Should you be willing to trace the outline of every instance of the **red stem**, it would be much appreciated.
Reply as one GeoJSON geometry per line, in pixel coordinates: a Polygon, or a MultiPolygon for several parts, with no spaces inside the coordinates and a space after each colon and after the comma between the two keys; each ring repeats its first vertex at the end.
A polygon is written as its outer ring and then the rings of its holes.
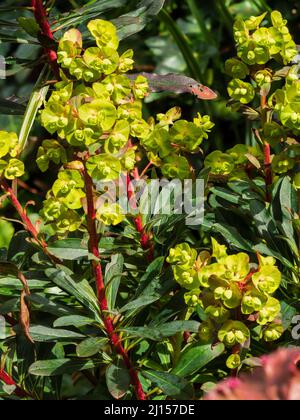
{"type": "MultiPolygon", "coordinates": [[[[35,18],[41,30],[42,35],[49,38],[50,40],[54,40],[54,38],[50,25],[48,21],[46,12],[43,5],[43,0],[31,0],[31,6],[32,6],[35,18]]],[[[43,47],[48,57],[49,62],[55,75],[59,77],[59,68],[57,62],[57,55],[56,51],[48,47],[43,47]]]]}
{"type": "MultiPolygon", "coordinates": [[[[266,196],[266,201],[270,203],[272,198],[271,193],[271,188],[270,188],[273,182],[272,170],[271,165],[271,150],[270,145],[267,141],[264,144],[264,158],[265,174],[266,196]]],[[[262,121],[263,127],[266,120],[267,96],[263,93],[261,96],[261,109],[262,121]]]]}
{"type": "Polygon", "coordinates": [[[2,179],[0,182],[0,184],[2,188],[8,196],[8,197],[18,213],[21,219],[25,226],[25,228],[31,235],[40,246],[45,250],[47,249],[47,245],[45,241],[40,239],[39,239],[37,230],[32,223],[28,217],[25,211],[19,201],[12,188],[2,179]]]}
{"type": "Polygon", "coordinates": [[[0,186],[7,195],[12,204],[18,213],[23,223],[25,228],[30,234],[34,239],[38,245],[42,248],[44,253],[51,259],[54,264],[61,263],[61,261],[56,257],[49,252],[47,243],[42,239],[39,238],[39,233],[34,225],[33,225],[19,201],[14,191],[7,183],[4,179],[0,179],[0,186]]]}
{"type": "MultiPolygon", "coordinates": [[[[153,261],[154,257],[154,248],[151,239],[149,235],[145,230],[143,224],[142,216],[138,215],[134,220],[137,232],[140,234],[140,242],[142,247],[145,251],[149,251],[148,258],[149,262],[153,261]]],[[[127,174],[127,192],[128,200],[130,201],[135,210],[137,207],[136,203],[134,199],[134,194],[131,188],[130,187],[131,181],[130,176],[131,175],[127,174]]],[[[133,172],[133,175],[135,180],[139,180],[140,176],[137,168],[135,168],[133,172]]]]}
{"type": "Polygon", "coordinates": [[[12,327],[16,326],[18,323],[14,318],[9,315],[5,314],[3,315],[2,315],[7,323],[12,327]]]}
{"type": "Polygon", "coordinates": [[[264,148],[265,163],[264,161],[265,169],[265,174],[266,194],[266,200],[267,202],[271,202],[271,195],[270,186],[272,185],[273,181],[272,171],[271,164],[271,152],[270,145],[269,143],[265,143],[264,148]]]}
{"type": "Polygon", "coordinates": [[[99,247],[98,246],[99,240],[96,227],[96,213],[94,203],[94,187],[93,182],[85,168],[83,171],[83,175],[85,182],[87,201],[87,220],[89,236],[89,248],[91,253],[95,256],[98,261],[92,261],[93,270],[95,275],[99,304],[102,314],[105,327],[111,342],[117,354],[121,355],[127,368],[128,368],[133,386],[138,400],[145,400],[146,398],[137,373],[129,357],[128,353],[123,346],[119,336],[116,332],[111,318],[108,314],[108,306],[105,291],[105,287],[100,257],[99,247]]]}
{"type": "Polygon", "coordinates": [[[11,376],[8,375],[4,370],[0,369],[0,380],[9,386],[15,386],[14,394],[20,398],[30,397],[30,395],[24,390],[17,385],[11,376]]]}

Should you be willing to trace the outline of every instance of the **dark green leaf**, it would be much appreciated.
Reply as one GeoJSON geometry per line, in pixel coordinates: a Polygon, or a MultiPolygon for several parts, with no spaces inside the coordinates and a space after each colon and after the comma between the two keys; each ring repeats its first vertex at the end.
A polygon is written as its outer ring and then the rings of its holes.
{"type": "Polygon", "coordinates": [[[89,253],[87,247],[82,245],[82,239],[71,238],[57,241],[53,243],[49,246],[49,250],[53,255],[62,260],[76,260],[83,257],[87,257],[89,253]]]}
{"type": "Polygon", "coordinates": [[[182,355],[177,365],[171,372],[181,377],[185,377],[196,373],[213,360],[223,354],[225,349],[224,344],[220,343],[213,346],[211,344],[205,345],[196,345],[187,349],[182,355]]]}
{"type": "Polygon", "coordinates": [[[108,305],[109,310],[113,310],[115,307],[116,300],[120,284],[122,273],[123,272],[124,258],[121,254],[117,254],[111,256],[111,262],[106,266],[105,279],[106,290],[106,294],[108,305]]]}
{"type": "Polygon", "coordinates": [[[124,363],[120,358],[116,363],[109,366],[106,370],[106,381],[108,389],[111,394],[114,398],[119,399],[123,397],[129,389],[130,383],[130,377],[129,372],[124,363]]]}
{"type": "Polygon", "coordinates": [[[161,273],[165,259],[164,257],[159,257],[149,265],[145,273],[140,280],[138,289],[134,300],[128,302],[125,306],[121,308],[120,312],[123,313],[123,312],[132,311],[131,314],[136,313],[140,310],[154,302],[160,299],[161,296],[172,286],[173,282],[171,277],[169,276],[168,280],[161,278],[161,273]]]}
{"type": "MultiPolygon", "coordinates": [[[[68,341],[75,342],[79,339],[85,338],[83,337],[85,336],[72,331],[59,329],[54,329],[38,325],[38,326],[31,325],[30,330],[30,335],[35,342],[49,342],[68,341]]],[[[20,328],[21,327],[17,326],[13,328],[16,332],[20,332],[20,328]]]]}
{"type": "Polygon", "coordinates": [[[292,325],[292,321],[295,315],[299,314],[298,313],[297,309],[287,303],[288,302],[283,301],[281,303],[281,314],[282,324],[284,328],[284,330],[286,330],[292,325]]]}
{"type": "Polygon", "coordinates": [[[101,363],[92,360],[88,361],[72,359],[57,359],[55,360],[50,360],[38,361],[31,365],[29,372],[32,375],[44,377],[58,376],[64,374],[72,374],[77,371],[81,371],[95,368],[101,363]]]}
{"type": "Polygon", "coordinates": [[[77,312],[71,308],[71,307],[52,300],[49,300],[48,298],[41,294],[31,294],[28,298],[31,303],[33,308],[42,312],[54,315],[54,316],[61,317],[71,315],[73,312],[74,316],[77,312]]]}
{"type": "Polygon", "coordinates": [[[53,325],[55,328],[60,327],[71,326],[78,327],[82,327],[87,325],[91,325],[95,322],[93,319],[86,317],[78,315],[69,315],[71,316],[66,316],[59,318],[55,321],[53,325]]]}
{"type": "Polygon", "coordinates": [[[150,371],[144,371],[142,374],[158,387],[167,395],[181,400],[187,400],[192,399],[194,395],[193,386],[187,381],[183,378],[170,373],[162,372],[152,370],[150,371]]]}
{"type": "Polygon", "coordinates": [[[0,276],[5,276],[10,275],[17,278],[19,271],[18,267],[14,264],[7,262],[0,262],[0,276]]]}
{"type": "Polygon", "coordinates": [[[162,325],[145,327],[137,327],[125,328],[121,330],[126,332],[132,336],[147,338],[151,340],[159,341],[166,337],[170,337],[180,332],[188,331],[194,333],[199,331],[200,323],[196,321],[174,321],[162,325]]]}
{"type": "Polygon", "coordinates": [[[95,355],[100,352],[100,350],[104,348],[107,344],[109,341],[107,338],[103,337],[91,337],[87,339],[78,344],[76,348],[76,352],[78,357],[90,357],[95,355]]]}
{"type": "Polygon", "coordinates": [[[91,311],[95,315],[97,320],[101,323],[101,320],[99,312],[98,301],[93,290],[89,284],[84,280],[80,282],[76,283],[68,273],[67,269],[63,266],[58,265],[57,267],[62,267],[60,268],[56,268],[46,269],[45,273],[53,282],[63,290],[64,290],[72,296],[85,307],[91,311]]]}
{"type": "Polygon", "coordinates": [[[13,100],[0,99],[0,114],[9,115],[22,115],[24,114],[26,109],[25,106],[16,102],[11,101],[13,100]]]}

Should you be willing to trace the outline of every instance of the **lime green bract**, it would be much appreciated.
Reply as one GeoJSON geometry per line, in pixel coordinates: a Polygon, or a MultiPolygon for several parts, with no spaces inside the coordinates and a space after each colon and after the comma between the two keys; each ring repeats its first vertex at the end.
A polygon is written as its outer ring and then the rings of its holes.
{"type": "MultiPolygon", "coordinates": [[[[227,246],[219,244],[216,240],[212,238],[212,254],[210,255],[205,251],[199,253],[187,243],[180,244],[170,250],[166,261],[171,264],[175,281],[183,288],[187,290],[185,294],[185,302],[189,309],[190,313],[201,310],[206,315],[206,320],[201,325],[199,333],[200,340],[204,342],[213,342],[217,339],[225,344],[229,348],[243,344],[250,339],[256,326],[260,328],[262,337],[267,341],[278,340],[282,331],[280,317],[281,308],[278,300],[272,296],[281,285],[281,274],[276,265],[274,258],[258,255],[258,262],[255,266],[250,264],[249,256],[245,253],[228,255],[227,246]]],[[[231,367],[239,364],[237,358],[233,358],[228,361],[231,367]]]]}

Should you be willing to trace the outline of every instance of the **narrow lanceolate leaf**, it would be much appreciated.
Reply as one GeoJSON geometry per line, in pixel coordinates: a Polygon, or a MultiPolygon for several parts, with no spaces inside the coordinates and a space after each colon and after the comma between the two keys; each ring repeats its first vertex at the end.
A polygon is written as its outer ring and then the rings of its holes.
{"type": "Polygon", "coordinates": [[[93,360],[88,361],[84,360],[60,359],[53,360],[48,360],[35,362],[29,369],[29,374],[44,377],[59,376],[65,374],[73,374],[78,371],[89,370],[87,369],[92,369],[100,365],[100,362],[92,361],[93,360]]]}
{"type": "Polygon", "coordinates": [[[59,318],[55,321],[53,325],[55,328],[60,327],[72,326],[77,327],[82,327],[88,325],[92,325],[95,321],[92,319],[84,316],[76,315],[69,315],[71,316],[67,316],[59,318]]]}
{"type": "Polygon", "coordinates": [[[188,400],[193,398],[194,394],[193,388],[192,384],[187,381],[183,378],[170,373],[162,372],[152,370],[150,371],[144,371],[142,375],[147,378],[154,384],[158,387],[168,396],[175,397],[173,398],[184,400],[188,400]]]}
{"type": "Polygon", "coordinates": [[[171,372],[181,377],[185,377],[194,374],[200,370],[210,362],[221,355],[225,350],[225,346],[221,343],[214,346],[210,344],[206,345],[197,345],[186,350],[182,355],[177,365],[171,372]]]}
{"type": "Polygon", "coordinates": [[[140,280],[140,282],[136,294],[135,299],[130,302],[128,302],[125,306],[121,308],[120,313],[127,312],[132,316],[137,313],[145,307],[159,300],[167,291],[171,290],[174,285],[172,277],[170,275],[168,279],[160,277],[163,267],[165,259],[164,257],[159,257],[152,262],[148,267],[145,273],[140,280]]]}
{"type": "Polygon", "coordinates": [[[93,290],[89,284],[84,280],[76,283],[69,274],[65,271],[66,268],[57,264],[57,268],[53,269],[52,268],[45,270],[46,276],[50,278],[55,284],[72,296],[79,302],[87,309],[93,313],[97,321],[101,322],[98,306],[97,298],[93,290]]]}
{"type": "Polygon", "coordinates": [[[113,310],[115,307],[116,300],[120,284],[122,273],[123,272],[124,258],[121,254],[116,254],[111,257],[111,261],[106,267],[105,280],[106,290],[106,294],[108,305],[109,310],[113,310]]]}
{"type": "MultiPolygon", "coordinates": [[[[54,329],[42,326],[30,326],[29,333],[33,341],[38,342],[56,342],[60,341],[75,342],[86,337],[83,335],[72,331],[59,329],[54,329]]],[[[19,325],[13,328],[17,333],[19,330],[19,325]]]]}
{"type": "Polygon", "coordinates": [[[78,357],[91,357],[95,355],[101,351],[107,344],[109,341],[107,338],[103,337],[90,337],[78,344],[76,348],[76,352],[78,357]]]}
{"type": "MultiPolygon", "coordinates": [[[[120,39],[123,39],[141,31],[146,25],[150,18],[158,14],[165,2],[165,0],[142,0],[136,4],[133,10],[114,19],[112,21],[118,29],[118,35],[120,39]]],[[[54,26],[56,31],[82,25],[86,22],[93,19],[101,18],[106,11],[113,9],[121,9],[122,6],[128,6],[128,0],[114,0],[113,2],[110,0],[99,0],[95,2],[90,2],[86,5],[77,9],[70,13],[62,15],[54,26]]]]}
{"type": "Polygon", "coordinates": [[[0,114],[9,115],[23,115],[26,109],[24,105],[18,103],[11,100],[5,99],[0,99],[0,114]]]}
{"type": "MultiPolygon", "coordinates": [[[[203,85],[192,78],[183,75],[172,73],[165,75],[161,75],[149,73],[139,73],[146,78],[147,78],[150,89],[153,92],[160,92],[164,91],[181,94],[182,93],[189,93],[195,95],[198,99],[207,100],[213,100],[217,98],[217,94],[212,90],[208,87],[203,85]]],[[[139,74],[130,74],[132,75],[127,75],[131,80],[135,80],[139,74]]]]}
{"type": "Polygon", "coordinates": [[[19,270],[17,266],[15,264],[7,262],[0,262],[0,277],[4,277],[9,276],[18,277],[19,270]]]}
{"type": "Polygon", "coordinates": [[[90,2],[84,6],[76,9],[69,13],[63,15],[57,19],[57,23],[52,26],[55,31],[61,30],[65,30],[71,27],[75,27],[78,25],[82,25],[86,22],[93,19],[99,18],[106,10],[110,9],[119,8],[125,5],[128,0],[116,0],[113,2],[110,0],[99,0],[96,2],[90,2]]]}
{"type": "Polygon", "coordinates": [[[289,238],[292,243],[293,249],[297,250],[297,245],[294,239],[293,217],[292,216],[293,201],[296,201],[296,197],[293,196],[296,194],[293,188],[290,178],[286,176],[277,182],[274,188],[273,195],[273,199],[272,203],[271,208],[272,215],[275,220],[279,222],[278,228],[280,229],[282,234],[289,238]]]}
{"type": "Polygon", "coordinates": [[[46,80],[49,73],[48,66],[47,64],[43,69],[37,82],[34,89],[27,106],[19,136],[19,147],[21,152],[25,148],[30,132],[35,121],[36,116],[39,109],[41,107],[49,89],[49,86],[41,86],[46,80]]]}
{"type": "MultiPolygon", "coordinates": [[[[11,293],[12,294],[16,292],[23,290],[23,286],[19,279],[17,279],[14,275],[14,279],[13,277],[6,276],[2,278],[1,273],[0,275],[0,292],[1,294],[1,290],[5,288],[10,289],[11,293]]],[[[31,290],[36,290],[43,289],[49,287],[51,283],[44,280],[28,279],[30,280],[27,280],[28,285],[31,290]]],[[[26,272],[25,275],[26,277],[26,272]]]]}
{"type": "Polygon", "coordinates": [[[180,332],[188,331],[189,332],[198,332],[200,325],[200,323],[196,321],[174,321],[161,325],[157,326],[143,327],[134,327],[121,329],[132,336],[138,337],[147,338],[151,340],[159,341],[166,337],[170,337],[180,332]]]}
{"type": "Polygon", "coordinates": [[[82,246],[82,240],[74,238],[69,239],[59,240],[49,245],[48,249],[51,254],[62,260],[77,260],[78,258],[87,257],[89,253],[87,247],[82,246]]]}
{"type": "Polygon", "coordinates": [[[121,40],[139,32],[144,28],[149,20],[160,12],[164,5],[165,0],[141,0],[132,11],[120,16],[112,21],[118,29],[118,35],[121,40]]]}
{"type": "Polygon", "coordinates": [[[288,302],[282,301],[281,304],[281,314],[282,324],[284,328],[284,330],[286,330],[292,325],[294,317],[297,315],[297,309],[287,303],[288,302]]]}
{"type": "Polygon", "coordinates": [[[70,316],[71,314],[75,315],[79,312],[72,307],[58,303],[60,302],[44,297],[41,292],[40,294],[31,294],[29,298],[31,304],[33,309],[45,313],[54,315],[55,317],[59,317],[70,316]]]}
{"type": "Polygon", "coordinates": [[[106,381],[108,389],[110,393],[114,398],[119,399],[123,397],[129,389],[130,383],[130,377],[129,372],[124,363],[122,359],[118,359],[116,363],[109,366],[106,370],[106,381]]]}

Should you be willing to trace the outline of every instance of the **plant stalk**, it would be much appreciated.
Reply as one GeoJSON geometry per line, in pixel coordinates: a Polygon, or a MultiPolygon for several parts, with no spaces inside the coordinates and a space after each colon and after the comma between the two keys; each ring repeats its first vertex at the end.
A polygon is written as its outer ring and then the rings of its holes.
{"type": "MultiPolygon", "coordinates": [[[[149,251],[148,258],[148,262],[152,262],[154,258],[154,248],[151,239],[149,235],[145,230],[143,224],[142,216],[138,215],[134,220],[136,229],[137,231],[140,235],[140,240],[141,246],[145,251],[149,251]]],[[[130,176],[131,175],[127,174],[127,193],[128,199],[136,210],[137,206],[136,203],[134,199],[134,194],[131,188],[130,187],[131,181],[130,176]]],[[[140,180],[140,176],[137,168],[135,168],[133,172],[134,179],[136,180],[140,180]]]]}
{"type": "Polygon", "coordinates": [[[38,236],[38,232],[37,230],[32,223],[26,213],[19,201],[12,188],[7,184],[5,180],[1,179],[0,184],[3,190],[8,196],[8,197],[18,213],[25,227],[25,228],[31,235],[34,239],[44,250],[47,249],[47,245],[45,241],[40,239],[38,236]]]}
{"type": "Polygon", "coordinates": [[[89,250],[96,258],[96,260],[92,261],[92,266],[96,281],[99,305],[103,318],[104,325],[112,345],[118,355],[119,354],[123,359],[125,364],[129,371],[132,384],[135,390],[136,396],[138,400],[145,400],[145,395],[137,373],[129,357],[128,353],[124,348],[118,334],[117,334],[112,320],[108,314],[108,306],[106,297],[104,279],[100,258],[99,245],[98,247],[99,240],[96,227],[96,213],[94,203],[94,185],[92,179],[84,167],[83,174],[87,199],[87,220],[89,236],[89,250]]]}
{"type": "Polygon", "coordinates": [[[13,189],[7,183],[4,179],[0,179],[0,186],[6,194],[11,202],[11,203],[19,215],[23,223],[26,230],[33,238],[37,244],[41,247],[43,251],[51,260],[56,265],[62,262],[56,257],[49,252],[47,243],[42,239],[39,238],[39,233],[34,225],[33,225],[26,212],[19,201],[13,189]]]}
{"type": "MultiPolygon", "coordinates": [[[[273,182],[273,179],[271,163],[271,151],[270,144],[266,141],[264,141],[264,162],[265,174],[266,196],[266,200],[269,204],[271,201],[272,197],[270,188],[273,182]]],[[[262,122],[263,127],[266,119],[266,118],[267,96],[263,94],[262,96],[261,94],[261,102],[262,122]]]]}
{"type": "Polygon", "coordinates": [[[2,369],[0,369],[0,380],[6,384],[8,386],[15,386],[15,388],[14,393],[17,397],[22,398],[30,397],[30,395],[24,390],[18,386],[11,376],[10,376],[2,369]]]}
{"type": "MultiPolygon", "coordinates": [[[[54,40],[54,38],[47,16],[46,12],[43,5],[43,0],[31,0],[31,4],[35,18],[41,30],[42,35],[49,38],[50,40],[54,40]]],[[[47,55],[49,63],[52,69],[54,74],[59,77],[59,68],[57,62],[57,55],[56,51],[48,47],[43,47],[47,55]]]]}

